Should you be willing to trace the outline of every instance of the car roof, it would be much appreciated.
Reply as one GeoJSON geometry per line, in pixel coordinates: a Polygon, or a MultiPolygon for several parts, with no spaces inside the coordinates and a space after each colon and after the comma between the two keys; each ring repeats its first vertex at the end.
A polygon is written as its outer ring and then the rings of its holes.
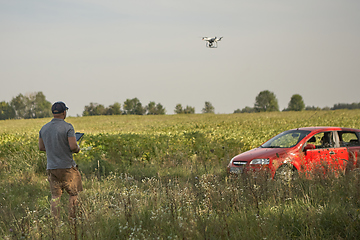
{"type": "Polygon", "coordinates": [[[314,127],[304,127],[293,129],[291,130],[299,130],[316,131],[323,131],[321,130],[328,131],[351,131],[360,132],[360,129],[351,128],[341,127],[322,126],[316,126],[314,127]]]}

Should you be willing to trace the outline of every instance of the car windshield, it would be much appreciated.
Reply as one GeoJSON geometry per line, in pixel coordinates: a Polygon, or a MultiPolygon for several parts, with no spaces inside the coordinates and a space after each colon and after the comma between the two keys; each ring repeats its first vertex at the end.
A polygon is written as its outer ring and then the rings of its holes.
{"type": "Polygon", "coordinates": [[[289,148],[294,146],[310,133],[310,131],[300,130],[290,130],[279,134],[268,141],[262,145],[261,146],[261,147],[266,148],[289,148]]]}

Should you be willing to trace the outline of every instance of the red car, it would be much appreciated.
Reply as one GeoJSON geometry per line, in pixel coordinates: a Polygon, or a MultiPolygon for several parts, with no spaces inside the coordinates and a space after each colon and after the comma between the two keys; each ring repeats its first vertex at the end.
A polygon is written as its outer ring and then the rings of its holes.
{"type": "Polygon", "coordinates": [[[245,171],[264,170],[271,174],[271,178],[280,178],[288,180],[300,173],[309,173],[319,169],[323,172],[328,171],[333,171],[337,172],[357,168],[360,163],[359,159],[360,143],[360,130],[351,128],[329,127],[306,127],[289,130],[281,133],[267,141],[259,147],[240,154],[232,158],[227,168],[228,172],[232,174],[240,174],[245,171]]]}

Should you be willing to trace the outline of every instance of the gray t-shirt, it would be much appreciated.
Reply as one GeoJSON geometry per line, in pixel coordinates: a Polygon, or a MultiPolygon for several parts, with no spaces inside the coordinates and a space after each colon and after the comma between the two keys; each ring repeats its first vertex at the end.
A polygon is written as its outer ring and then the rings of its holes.
{"type": "Polygon", "coordinates": [[[73,159],[72,154],[73,154],[69,146],[68,137],[75,137],[75,132],[73,126],[62,119],[53,118],[50,122],[44,125],[41,129],[39,133],[39,137],[43,140],[45,146],[47,158],[47,169],[61,169],[70,168],[77,165],[73,159]]]}

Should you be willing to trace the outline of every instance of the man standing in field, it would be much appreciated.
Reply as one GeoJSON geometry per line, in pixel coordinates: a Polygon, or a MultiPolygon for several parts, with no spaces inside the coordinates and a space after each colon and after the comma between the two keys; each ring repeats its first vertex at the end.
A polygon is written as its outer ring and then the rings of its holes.
{"type": "Polygon", "coordinates": [[[59,204],[64,189],[69,193],[69,215],[71,218],[75,218],[75,209],[77,202],[78,193],[83,190],[82,185],[81,176],[71,154],[80,152],[80,148],[76,141],[75,132],[73,127],[71,124],[64,121],[65,120],[68,108],[63,102],[55,102],[52,106],[53,119],[42,127],[39,133],[39,151],[46,151],[47,161],[47,168],[48,180],[50,184],[50,190],[52,195],[51,206],[52,213],[58,220],[60,213],[59,204]]]}

